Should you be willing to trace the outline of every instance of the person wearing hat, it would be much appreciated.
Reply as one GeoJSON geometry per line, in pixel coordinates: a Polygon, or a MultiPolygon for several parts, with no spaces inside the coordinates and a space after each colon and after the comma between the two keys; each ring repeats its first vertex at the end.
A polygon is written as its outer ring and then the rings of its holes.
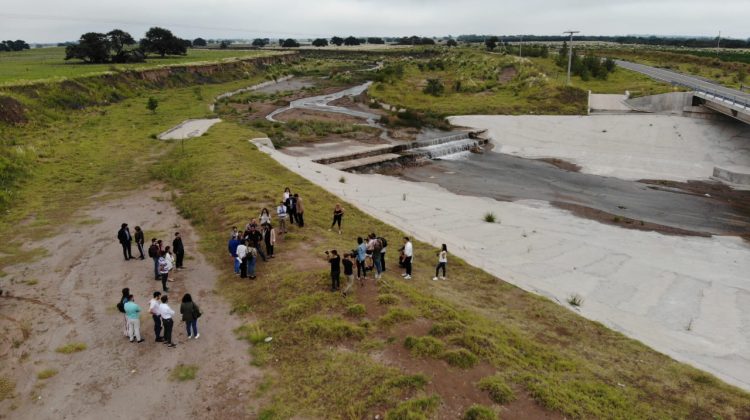
{"type": "Polygon", "coordinates": [[[117,237],[122,246],[125,260],[127,261],[133,258],[131,250],[132,238],[127,223],[122,223],[121,228],[118,232],[117,237]]]}

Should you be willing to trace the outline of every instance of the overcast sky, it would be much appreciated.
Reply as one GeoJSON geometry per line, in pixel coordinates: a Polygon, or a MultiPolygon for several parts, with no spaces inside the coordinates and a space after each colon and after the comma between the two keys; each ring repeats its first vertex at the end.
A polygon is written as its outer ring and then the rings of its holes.
{"type": "Polygon", "coordinates": [[[750,38],[750,0],[428,0],[284,0],[280,1],[236,0],[135,0],[120,1],[99,0],[29,0],[5,3],[0,9],[0,39],[23,39],[29,42],[53,42],[75,40],[85,31],[106,32],[114,28],[126,30],[139,39],[150,26],[162,26],[170,29],[178,36],[190,39],[200,36],[205,38],[308,37],[329,37],[333,35],[378,36],[488,34],[559,34],[564,30],[575,29],[586,35],[613,35],[638,34],[716,36],[720,30],[723,37],[750,38]]]}

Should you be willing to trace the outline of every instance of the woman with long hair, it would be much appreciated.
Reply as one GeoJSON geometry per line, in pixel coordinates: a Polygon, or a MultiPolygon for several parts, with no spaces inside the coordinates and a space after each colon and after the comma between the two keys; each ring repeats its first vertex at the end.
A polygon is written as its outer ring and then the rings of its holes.
{"type": "Polygon", "coordinates": [[[334,208],[333,213],[333,221],[329,230],[330,232],[334,227],[334,225],[338,225],[338,231],[340,235],[342,233],[341,226],[344,210],[340,203],[337,203],[334,208]]]}
{"type": "Polygon", "coordinates": [[[439,277],[441,280],[445,280],[446,278],[447,254],[448,256],[447,248],[447,244],[442,244],[441,250],[438,254],[438,263],[436,267],[435,277],[431,280],[438,280],[438,274],[442,268],[442,276],[439,277]]]}
{"type": "Polygon", "coordinates": [[[259,219],[261,226],[266,224],[270,224],[271,222],[271,217],[268,209],[264,207],[261,211],[259,219]]]}
{"type": "Polygon", "coordinates": [[[183,297],[180,307],[180,311],[182,318],[186,325],[186,329],[189,339],[193,338],[198,339],[200,335],[197,328],[197,321],[201,314],[200,310],[197,304],[193,302],[192,296],[187,292],[183,297]]]}

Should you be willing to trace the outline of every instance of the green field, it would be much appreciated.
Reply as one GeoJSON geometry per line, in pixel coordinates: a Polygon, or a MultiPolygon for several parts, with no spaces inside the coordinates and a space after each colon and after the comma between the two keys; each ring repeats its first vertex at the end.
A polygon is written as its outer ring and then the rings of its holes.
{"type": "Polygon", "coordinates": [[[169,65],[218,61],[227,59],[255,57],[276,54],[271,51],[204,50],[188,49],[188,54],[184,56],[170,56],[163,58],[150,56],[145,63],[122,64],[86,64],[76,60],[65,61],[65,47],[51,47],[27,50],[19,52],[0,52],[0,85],[22,83],[44,80],[52,80],[100,74],[115,71],[141,69],[169,65]]]}

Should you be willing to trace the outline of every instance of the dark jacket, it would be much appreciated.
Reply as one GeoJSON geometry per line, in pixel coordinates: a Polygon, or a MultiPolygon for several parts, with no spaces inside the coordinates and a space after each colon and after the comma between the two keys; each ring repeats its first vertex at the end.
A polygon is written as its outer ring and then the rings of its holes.
{"type": "Polygon", "coordinates": [[[132,236],[131,236],[128,228],[126,227],[122,227],[118,232],[118,236],[117,234],[118,239],[121,243],[125,243],[133,241],[132,240],[132,236]]]}
{"type": "Polygon", "coordinates": [[[140,231],[136,231],[135,234],[135,242],[142,245],[144,244],[144,235],[142,230],[140,231]]]}
{"type": "Polygon", "coordinates": [[[178,237],[173,240],[173,245],[172,249],[176,254],[180,254],[184,253],[184,249],[181,237],[178,237]]]}
{"type": "Polygon", "coordinates": [[[193,302],[186,302],[181,304],[180,308],[180,312],[182,315],[182,320],[186,322],[192,321],[198,318],[196,316],[200,311],[198,305],[193,302]]]}

